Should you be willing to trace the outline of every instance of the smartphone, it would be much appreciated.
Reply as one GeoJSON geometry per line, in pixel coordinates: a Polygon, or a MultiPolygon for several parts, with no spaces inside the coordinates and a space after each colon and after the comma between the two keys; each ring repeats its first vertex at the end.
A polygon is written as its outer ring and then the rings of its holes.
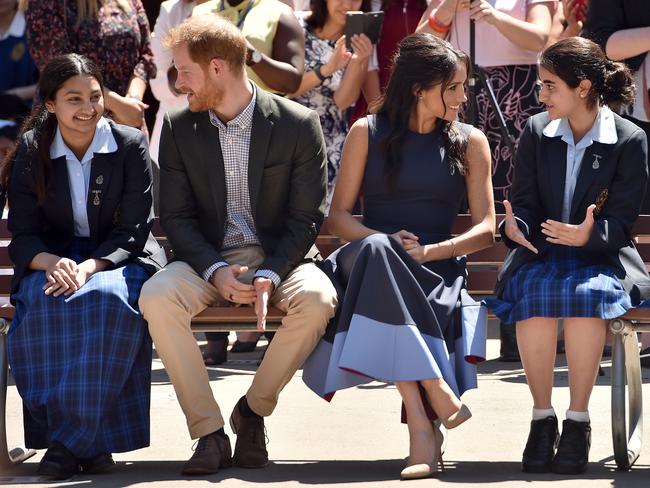
{"type": "Polygon", "coordinates": [[[370,41],[375,45],[379,41],[384,14],[383,11],[368,12],[352,11],[346,13],[346,20],[344,29],[344,33],[346,37],[346,48],[350,51],[352,50],[351,41],[352,36],[358,34],[364,34],[369,37],[370,41]]]}

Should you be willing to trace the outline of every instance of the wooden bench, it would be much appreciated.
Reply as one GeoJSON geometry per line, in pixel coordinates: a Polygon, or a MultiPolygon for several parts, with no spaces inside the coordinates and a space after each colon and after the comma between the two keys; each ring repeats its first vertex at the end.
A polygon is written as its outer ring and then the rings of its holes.
{"type": "MultiPolygon", "coordinates": [[[[644,327],[650,330],[650,309],[632,311],[611,324],[616,338],[613,349],[612,370],[612,428],[614,435],[614,447],[616,462],[621,469],[628,469],[635,461],[641,448],[642,426],[641,377],[636,332],[644,327]],[[625,425],[625,384],[626,377],[629,391],[630,433],[628,437],[625,425]]],[[[6,334],[15,309],[9,305],[0,308],[0,468],[18,464],[35,453],[18,447],[9,452],[6,436],[6,409],[7,373],[6,334]]],[[[468,255],[468,291],[476,297],[492,294],[497,275],[508,249],[498,241],[493,247],[468,255]]],[[[191,328],[195,332],[214,332],[256,330],[256,318],[251,307],[230,308],[226,307],[210,307],[193,319],[191,328]]],[[[6,220],[0,220],[0,297],[9,297],[12,268],[6,246],[10,239],[6,220]]],[[[646,262],[650,262],[650,216],[642,216],[638,220],[634,230],[642,257],[646,262]]],[[[330,234],[325,221],[316,242],[323,256],[327,256],[342,244],[340,240],[330,234]]],[[[284,314],[276,309],[270,308],[267,319],[267,330],[277,330],[284,314]]],[[[455,235],[462,233],[471,227],[471,215],[459,215],[452,230],[455,235]]],[[[152,232],[171,257],[172,251],[168,245],[162,228],[156,219],[152,232]]],[[[498,223],[503,216],[498,216],[498,223]]]]}

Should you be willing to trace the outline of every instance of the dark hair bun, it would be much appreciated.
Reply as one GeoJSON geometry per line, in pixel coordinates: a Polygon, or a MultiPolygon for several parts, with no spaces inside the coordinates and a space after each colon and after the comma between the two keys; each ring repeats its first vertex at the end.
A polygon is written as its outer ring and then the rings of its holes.
{"type": "Polygon", "coordinates": [[[635,93],[635,89],[632,76],[628,67],[622,63],[618,62],[608,61],[606,64],[606,72],[604,78],[603,88],[601,96],[605,104],[616,108],[621,104],[627,104],[634,101],[635,93]]]}
{"type": "Polygon", "coordinates": [[[540,66],[556,74],[571,88],[577,88],[582,80],[591,80],[592,86],[587,99],[588,106],[592,107],[602,103],[606,104],[616,110],[622,105],[634,101],[634,91],[633,80],[629,70],[624,64],[609,60],[600,46],[585,38],[579,37],[570,37],[561,40],[549,47],[540,56],[540,66]]]}

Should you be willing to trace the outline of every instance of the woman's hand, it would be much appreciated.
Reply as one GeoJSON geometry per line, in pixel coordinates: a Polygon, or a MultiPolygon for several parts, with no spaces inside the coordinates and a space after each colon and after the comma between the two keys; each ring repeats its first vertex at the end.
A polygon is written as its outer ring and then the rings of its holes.
{"type": "Polygon", "coordinates": [[[62,294],[68,296],[77,290],[80,286],[77,280],[78,264],[73,260],[57,256],[53,256],[52,260],[45,271],[47,282],[43,287],[45,294],[57,297],[62,294]]]}
{"type": "Polygon", "coordinates": [[[371,55],[372,55],[373,47],[372,43],[368,37],[364,34],[354,34],[351,39],[351,44],[353,53],[351,59],[352,62],[363,63],[367,63],[371,55]]]}
{"type": "Polygon", "coordinates": [[[398,242],[403,247],[408,250],[407,246],[411,247],[413,242],[417,243],[419,238],[414,234],[403,229],[393,234],[389,234],[389,236],[398,242]]]}
{"type": "Polygon", "coordinates": [[[427,254],[428,249],[426,245],[424,246],[415,241],[411,241],[403,245],[409,255],[417,262],[421,264],[428,261],[427,254]]]}
{"type": "Polygon", "coordinates": [[[513,213],[511,203],[505,199],[503,203],[505,208],[504,231],[507,237],[514,242],[528,249],[537,255],[538,250],[528,241],[519,227],[513,213]]]}
{"type": "Polygon", "coordinates": [[[498,22],[500,18],[501,12],[496,9],[489,3],[485,0],[475,0],[470,5],[470,18],[477,23],[485,22],[492,25],[498,22]]]}
{"type": "Polygon", "coordinates": [[[116,122],[133,127],[138,128],[142,127],[145,111],[149,106],[137,98],[123,97],[115,93],[111,101],[109,109],[112,112],[113,118],[116,122]]]}
{"type": "Polygon", "coordinates": [[[327,62],[321,69],[321,73],[326,77],[332,76],[337,71],[346,67],[353,55],[353,54],[346,50],[345,41],[345,36],[342,36],[336,41],[333,53],[327,62]]]}
{"type": "Polygon", "coordinates": [[[542,232],[547,236],[546,240],[554,244],[576,247],[582,247],[588,242],[592,232],[594,224],[594,218],[593,213],[597,205],[591,204],[587,209],[584,221],[580,225],[567,224],[549,219],[541,224],[542,232]]]}
{"type": "Polygon", "coordinates": [[[564,8],[564,12],[567,23],[567,27],[565,32],[567,36],[578,35],[581,31],[583,27],[583,21],[586,17],[587,5],[586,3],[582,3],[577,0],[563,0],[564,8]]]}

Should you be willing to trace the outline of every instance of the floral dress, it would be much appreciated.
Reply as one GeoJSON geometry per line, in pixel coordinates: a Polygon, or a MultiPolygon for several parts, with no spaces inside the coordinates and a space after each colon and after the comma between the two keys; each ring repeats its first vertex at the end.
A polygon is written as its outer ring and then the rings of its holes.
{"type": "Polygon", "coordinates": [[[106,0],[100,6],[97,17],[79,22],[77,18],[77,2],[73,0],[58,0],[56,1],[31,1],[25,14],[26,18],[30,52],[38,68],[42,70],[49,60],[58,55],[72,53],[85,55],[101,68],[106,87],[122,96],[126,93],[131,76],[136,76],[146,81],[155,76],[156,71],[152,53],[149,25],[141,0],[106,0]]]}
{"type": "MultiPolygon", "coordinates": [[[[328,168],[327,207],[329,209],[337,175],[339,170],[342,147],[348,131],[348,126],[346,118],[346,112],[339,109],[334,100],[334,93],[339,86],[345,70],[341,69],[335,72],[332,76],[316,87],[295,98],[297,102],[314,110],[319,114],[321,124],[326,144],[328,168]]],[[[327,63],[334,51],[335,42],[319,38],[314,31],[304,23],[305,37],[305,73],[313,69],[318,65],[323,65],[327,63]]]]}

